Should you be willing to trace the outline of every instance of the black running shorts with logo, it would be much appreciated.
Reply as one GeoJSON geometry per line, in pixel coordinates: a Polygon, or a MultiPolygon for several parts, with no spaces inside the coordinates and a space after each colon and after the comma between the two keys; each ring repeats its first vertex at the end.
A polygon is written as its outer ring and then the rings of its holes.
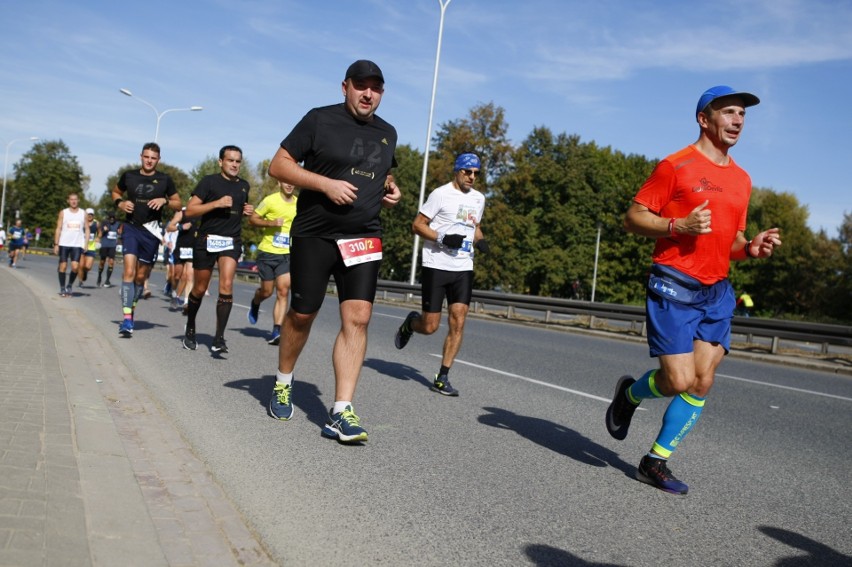
{"type": "Polygon", "coordinates": [[[318,311],[324,299],[330,277],[334,278],[340,303],[347,300],[363,300],[372,303],[375,298],[378,276],[381,260],[367,262],[349,267],[345,266],[336,243],[334,239],[314,237],[291,237],[290,253],[291,287],[292,296],[291,309],[302,314],[310,314],[318,311]]]}
{"type": "Polygon", "coordinates": [[[445,296],[449,305],[457,303],[469,305],[472,297],[473,276],[474,272],[470,270],[466,271],[450,271],[424,267],[421,272],[422,290],[422,308],[424,312],[431,313],[441,312],[445,296]]]}

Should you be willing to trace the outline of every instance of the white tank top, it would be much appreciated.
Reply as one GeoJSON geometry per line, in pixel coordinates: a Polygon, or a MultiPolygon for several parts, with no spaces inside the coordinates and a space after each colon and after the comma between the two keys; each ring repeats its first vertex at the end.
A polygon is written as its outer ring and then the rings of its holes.
{"type": "Polygon", "coordinates": [[[59,241],[59,246],[85,248],[86,244],[85,239],[85,223],[86,219],[85,210],[79,209],[73,213],[69,207],[63,210],[63,223],[61,229],[59,241]]]}

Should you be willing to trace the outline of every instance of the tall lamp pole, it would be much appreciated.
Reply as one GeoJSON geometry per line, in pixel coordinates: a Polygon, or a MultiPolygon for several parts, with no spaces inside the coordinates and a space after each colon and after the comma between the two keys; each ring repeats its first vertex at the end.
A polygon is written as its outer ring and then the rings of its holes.
{"type": "Polygon", "coordinates": [[[593,278],[590,302],[595,302],[596,281],[597,275],[601,233],[601,225],[602,224],[598,223],[597,228],[597,232],[595,252],[594,265],[593,278]]]}
{"type": "Polygon", "coordinates": [[[0,226],[3,226],[5,219],[5,206],[6,194],[8,161],[10,148],[15,142],[24,140],[39,141],[38,137],[33,136],[28,138],[22,138],[14,139],[7,143],[5,151],[2,192],[2,199],[0,199],[0,226]]]}
{"type": "MultiPolygon", "coordinates": [[[[431,135],[437,86],[439,65],[445,14],[447,8],[452,0],[438,0],[441,9],[437,47],[434,70],[429,117],[426,140],[419,198],[418,205],[418,212],[424,201],[425,189],[431,140],[431,135]]],[[[412,261],[409,284],[415,284],[415,279],[419,247],[419,236],[415,234],[412,256],[412,261]]]]}
{"type": "Polygon", "coordinates": [[[158,138],[161,118],[166,114],[170,112],[181,111],[203,111],[203,106],[193,106],[186,108],[177,108],[169,109],[159,112],[155,106],[147,101],[134,95],[129,89],[123,88],[119,92],[129,97],[135,98],[135,99],[151,108],[155,114],[156,118],[156,125],[154,143],[158,142],[158,138]]]}

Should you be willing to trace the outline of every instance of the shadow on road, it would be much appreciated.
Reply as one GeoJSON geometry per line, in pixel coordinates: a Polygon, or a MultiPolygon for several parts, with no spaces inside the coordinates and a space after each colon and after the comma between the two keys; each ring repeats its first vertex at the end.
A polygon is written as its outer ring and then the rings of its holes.
{"type": "Polygon", "coordinates": [[[408,365],[376,359],[368,359],[364,361],[364,366],[372,369],[381,374],[400,380],[408,380],[417,382],[428,388],[432,386],[432,382],[421,374],[418,370],[408,365]]]}
{"type": "Polygon", "coordinates": [[[602,563],[586,561],[564,550],[550,546],[541,544],[531,544],[525,547],[525,553],[534,564],[539,567],[623,567],[622,565],[610,563],[602,563]]]}
{"type": "MultiPolygon", "coordinates": [[[[328,416],[328,408],[325,408],[321,398],[321,392],[318,387],[313,384],[301,382],[296,378],[293,383],[292,398],[294,406],[302,411],[310,422],[322,428],[328,416]]],[[[268,413],[268,407],[276,379],[274,375],[270,375],[257,378],[251,378],[232,381],[224,383],[226,387],[249,392],[268,413]]]]}
{"type": "Polygon", "coordinates": [[[852,566],[852,557],[841,553],[821,543],[802,535],[785,529],[768,526],[760,526],[758,530],[786,545],[799,549],[807,553],[805,556],[799,555],[777,560],[773,565],[777,567],[826,566],[852,566]]]}
{"type": "Polygon", "coordinates": [[[513,431],[519,435],[541,446],[585,464],[598,467],[612,466],[633,478],[635,467],[625,462],[614,452],[592,441],[568,427],[543,419],[519,415],[507,410],[493,407],[485,407],[482,409],[489,413],[479,416],[478,421],[483,424],[513,431]]]}

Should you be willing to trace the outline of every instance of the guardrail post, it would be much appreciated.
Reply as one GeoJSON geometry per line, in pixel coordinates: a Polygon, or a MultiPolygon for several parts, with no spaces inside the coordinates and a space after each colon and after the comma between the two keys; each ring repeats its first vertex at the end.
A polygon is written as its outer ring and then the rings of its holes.
{"type": "Polygon", "coordinates": [[[550,310],[546,310],[545,315],[545,323],[550,323],[551,321],[551,317],[552,313],[550,310]]]}
{"type": "Polygon", "coordinates": [[[590,315],[589,320],[589,329],[593,329],[595,325],[596,321],[596,317],[594,315],[590,315]]]}
{"type": "Polygon", "coordinates": [[[775,336],[777,337],[772,337],[771,347],[770,352],[773,354],[777,354],[780,342],[780,341],[779,337],[775,336]]]}
{"type": "Polygon", "coordinates": [[[507,319],[511,319],[513,316],[513,308],[510,304],[508,307],[507,305],[507,319]]]}

